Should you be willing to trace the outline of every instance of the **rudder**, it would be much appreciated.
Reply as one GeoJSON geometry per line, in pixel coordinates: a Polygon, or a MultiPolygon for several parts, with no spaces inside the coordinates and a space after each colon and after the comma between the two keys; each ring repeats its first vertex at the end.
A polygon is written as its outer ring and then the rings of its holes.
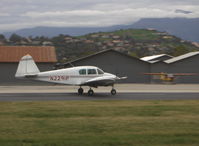
{"type": "Polygon", "coordinates": [[[27,55],[26,55],[22,57],[19,63],[16,74],[15,75],[16,78],[22,78],[28,76],[33,76],[38,75],[36,74],[40,72],[32,57],[33,56],[27,55]]]}

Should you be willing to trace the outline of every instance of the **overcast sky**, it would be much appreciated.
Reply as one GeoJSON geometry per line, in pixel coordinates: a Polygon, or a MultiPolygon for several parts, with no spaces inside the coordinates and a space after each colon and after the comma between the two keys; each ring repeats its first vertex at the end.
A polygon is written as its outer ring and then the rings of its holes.
{"type": "Polygon", "coordinates": [[[151,18],[174,17],[199,18],[199,0],[0,0],[0,32],[10,31],[23,28],[28,28],[38,26],[89,26],[108,26],[120,24],[131,24],[137,21],[142,18],[151,18]]]}

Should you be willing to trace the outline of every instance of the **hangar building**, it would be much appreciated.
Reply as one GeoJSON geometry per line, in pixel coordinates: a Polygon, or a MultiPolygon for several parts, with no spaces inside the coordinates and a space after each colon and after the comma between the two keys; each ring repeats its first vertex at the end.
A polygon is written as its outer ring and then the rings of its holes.
{"type": "MultiPolygon", "coordinates": [[[[148,83],[152,82],[152,77],[142,74],[144,73],[157,72],[180,73],[199,73],[199,69],[197,63],[199,59],[199,52],[193,52],[182,55],[177,57],[173,57],[165,54],[163,55],[156,55],[152,60],[144,61],[138,58],[130,56],[115,50],[109,49],[111,50],[105,50],[86,57],[82,58],[63,64],[64,67],[71,67],[71,63],[75,66],[88,65],[101,67],[105,72],[109,72],[121,77],[127,75],[128,79],[121,81],[128,83],[148,83]]],[[[14,77],[15,73],[17,69],[18,63],[22,56],[27,55],[25,54],[30,54],[36,62],[40,70],[43,71],[52,70],[54,65],[57,61],[56,57],[55,48],[53,47],[44,46],[40,47],[36,46],[0,46],[0,85],[31,84],[39,85],[39,82],[33,82],[25,80],[19,80],[14,77]]],[[[179,77],[176,82],[179,83],[199,83],[199,76],[188,76],[184,77],[179,77]]]]}
{"type": "MultiPolygon", "coordinates": [[[[172,58],[168,60],[164,61],[165,63],[169,64],[168,72],[173,73],[197,73],[199,74],[199,69],[198,65],[199,57],[199,51],[195,52],[191,52],[177,57],[172,58]]],[[[175,81],[178,83],[199,83],[199,75],[196,76],[185,76],[180,77],[175,81]]]]}
{"type": "MultiPolygon", "coordinates": [[[[146,61],[150,63],[150,72],[153,73],[158,73],[162,72],[171,73],[198,73],[199,75],[199,69],[197,65],[197,63],[199,59],[199,52],[191,52],[180,56],[174,57],[164,54],[149,56],[141,58],[141,59],[146,61]]],[[[195,76],[182,76],[178,77],[175,81],[177,83],[199,83],[199,76],[197,75],[195,76]]],[[[159,80],[155,80],[155,76],[151,76],[151,83],[158,82],[162,82],[159,80]]]]}
{"type": "Polygon", "coordinates": [[[120,52],[112,49],[108,49],[110,50],[105,50],[86,57],[75,60],[64,64],[64,67],[70,67],[71,65],[78,66],[86,65],[97,66],[106,72],[112,73],[115,74],[120,77],[125,76],[129,77],[128,78],[128,79],[121,81],[124,83],[147,83],[150,81],[150,77],[142,75],[144,74],[142,73],[149,72],[150,70],[150,63],[143,61],[138,58],[133,57],[120,52]]]}
{"type": "Polygon", "coordinates": [[[35,82],[24,80],[15,79],[15,76],[14,78],[17,69],[18,63],[22,56],[27,55],[25,54],[30,54],[33,58],[37,64],[40,71],[52,70],[54,63],[58,62],[57,61],[56,56],[55,49],[54,47],[44,46],[19,46],[0,46],[0,85],[6,85],[25,84],[34,84],[35,82]]]}

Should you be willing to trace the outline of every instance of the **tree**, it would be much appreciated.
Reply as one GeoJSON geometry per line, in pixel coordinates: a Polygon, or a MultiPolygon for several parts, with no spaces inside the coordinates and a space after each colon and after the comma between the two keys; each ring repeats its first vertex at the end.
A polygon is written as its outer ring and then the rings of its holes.
{"type": "Polygon", "coordinates": [[[177,56],[187,53],[191,51],[188,47],[187,49],[184,45],[180,45],[176,47],[172,50],[171,56],[172,55],[173,56],[177,56]]]}
{"type": "Polygon", "coordinates": [[[12,34],[9,39],[11,42],[20,42],[22,39],[22,37],[16,34],[12,34]]]}
{"type": "Polygon", "coordinates": [[[2,34],[0,34],[0,41],[5,41],[6,39],[4,35],[2,34]]]}

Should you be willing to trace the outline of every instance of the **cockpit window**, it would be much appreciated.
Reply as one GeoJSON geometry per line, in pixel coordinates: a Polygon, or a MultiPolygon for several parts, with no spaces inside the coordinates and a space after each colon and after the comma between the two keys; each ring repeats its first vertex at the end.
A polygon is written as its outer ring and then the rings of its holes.
{"type": "Polygon", "coordinates": [[[88,69],[88,74],[97,74],[96,69],[88,69]]]}
{"type": "Polygon", "coordinates": [[[79,72],[80,75],[86,75],[86,69],[80,69],[79,72]]]}
{"type": "Polygon", "coordinates": [[[97,72],[98,70],[98,74],[104,74],[104,72],[100,69],[98,67],[97,72]]]}

